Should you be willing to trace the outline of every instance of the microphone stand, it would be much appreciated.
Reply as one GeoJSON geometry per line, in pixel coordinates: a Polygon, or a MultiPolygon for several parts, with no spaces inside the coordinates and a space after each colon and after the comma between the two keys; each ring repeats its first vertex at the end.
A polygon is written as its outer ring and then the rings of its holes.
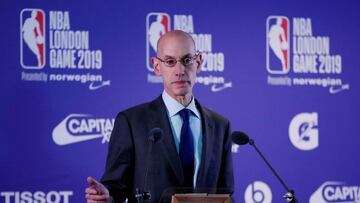
{"type": "Polygon", "coordinates": [[[152,128],[154,129],[150,130],[148,140],[149,146],[147,151],[147,155],[145,171],[145,172],[143,180],[142,189],[141,191],[139,188],[136,188],[134,196],[135,196],[137,203],[141,203],[145,201],[146,200],[150,200],[151,198],[151,193],[149,188],[148,187],[147,183],[147,179],[150,168],[149,169],[149,164],[151,164],[150,160],[153,146],[155,144],[161,140],[163,136],[164,132],[159,128],[152,128]]]}
{"type": "Polygon", "coordinates": [[[260,150],[259,150],[255,144],[255,141],[252,139],[250,139],[249,142],[249,144],[253,146],[257,152],[261,157],[272,172],[280,182],[284,188],[285,188],[287,192],[283,197],[287,202],[292,203],[299,203],[296,198],[294,190],[288,188],[284,181],[281,178],[276,172],[267,160],[263,155],[260,150]]]}
{"type": "Polygon", "coordinates": [[[138,187],[137,189],[136,187],[135,195],[136,201],[137,203],[141,203],[145,200],[147,200],[151,199],[151,196],[150,191],[145,191],[141,192],[138,187]]]}
{"type": "Polygon", "coordinates": [[[150,158],[150,154],[152,150],[153,144],[154,144],[150,139],[149,142],[149,146],[147,156],[145,172],[143,182],[143,191],[142,191],[138,188],[136,188],[135,195],[134,195],[136,199],[137,203],[141,203],[145,201],[143,200],[150,200],[151,198],[151,194],[149,190],[147,190],[147,179],[149,167],[150,158]]]}
{"type": "Polygon", "coordinates": [[[134,196],[135,196],[136,200],[137,203],[141,203],[145,201],[145,200],[149,200],[151,199],[151,195],[150,191],[147,190],[147,179],[149,167],[150,158],[150,154],[152,150],[153,144],[153,143],[150,139],[149,141],[149,146],[147,156],[145,172],[143,182],[143,191],[138,188],[136,188],[134,196]]]}

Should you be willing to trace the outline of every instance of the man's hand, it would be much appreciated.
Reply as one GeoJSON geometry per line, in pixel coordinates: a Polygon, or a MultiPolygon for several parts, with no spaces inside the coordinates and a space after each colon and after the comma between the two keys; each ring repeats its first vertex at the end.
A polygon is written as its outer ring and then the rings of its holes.
{"type": "Polygon", "coordinates": [[[109,192],[105,186],[97,181],[93,178],[92,177],[88,177],[87,180],[89,187],[87,187],[85,191],[86,195],[87,203],[110,203],[111,199],[109,192]]]}

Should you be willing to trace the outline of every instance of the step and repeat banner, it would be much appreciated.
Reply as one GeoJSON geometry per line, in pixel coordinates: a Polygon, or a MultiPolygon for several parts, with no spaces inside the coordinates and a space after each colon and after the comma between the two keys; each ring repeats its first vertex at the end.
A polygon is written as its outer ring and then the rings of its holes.
{"type": "MultiPolygon", "coordinates": [[[[99,179],[104,171],[107,148],[116,114],[129,107],[152,100],[162,93],[162,81],[154,73],[149,59],[156,54],[156,42],[161,34],[175,29],[184,30],[193,36],[197,50],[203,53],[202,71],[198,76],[194,95],[204,105],[228,117],[232,123],[232,129],[244,131],[253,139],[290,188],[294,190],[300,202],[321,203],[360,202],[360,150],[359,146],[360,84],[359,50],[360,46],[360,4],[356,1],[251,1],[163,1],[159,0],[125,1],[13,1],[5,0],[0,3],[2,27],[0,57],[1,75],[0,126],[0,203],[74,203],[85,202],[86,177],[90,175],[99,179]]],[[[258,203],[283,202],[284,189],[250,145],[234,145],[232,147],[235,176],[235,198],[237,202],[258,203]]]]}

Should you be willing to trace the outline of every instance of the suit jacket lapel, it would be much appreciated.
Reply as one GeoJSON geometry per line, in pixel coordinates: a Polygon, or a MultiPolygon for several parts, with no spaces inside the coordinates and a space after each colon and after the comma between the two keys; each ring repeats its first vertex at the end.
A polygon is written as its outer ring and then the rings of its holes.
{"type": "Polygon", "coordinates": [[[211,150],[212,150],[209,144],[212,143],[212,139],[214,138],[213,133],[213,121],[206,111],[205,108],[204,110],[196,99],[196,105],[199,111],[200,111],[202,122],[202,148],[201,161],[200,165],[197,179],[196,183],[196,187],[203,187],[203,183],[207,181],[204,180],[206,173],[206,171],[209,165],[209,159],[205,158],[211,155],[211,150]]]}
{"type": "MultiPolygon", "coordinates": [[[[151,107],[153,115],[151,119],[151,129],[158,127],[164,131],[164,136],[162,140],[162,145],[164,152],[164,154],[168,160],[174,172],[179,183],[182,184],[184,179],[184,175],[182,169],[181,162],[177,152],[172,132],[165,105],[163,101],[161,96],[160,96],[151,103],[151,107]]],[[[214,138],[213,133],[213,120],[207,113],[206,109],[203,109],[197,100],[195,100],[196,106],[200,112],[202,121],[202,148],[201,161],[200,165],[197,179],[196,184],[197,187],[203,187],[203,183],[207,182],[204,179],[206,175],[206,171],[209,165],[209,159],[206,159],[206,157],[210,156],[212,152],[212,148],[208,144],[212,143],[214,138]]]]}
{"type": "Polygon", "coordinates": [[[154,100],[151,104],[151,108],[153,111],[153,115],[151,119],[152,124],[151,125],[152,128],[158,127],[164,131],[164,135],[162,139],[162,145],[164,152],[164,154],[168,160],[180,184],[182,184],[184,179],[184,177],[182,169],[181,162],[177,152],[173,135],[170,125],[170,122],[167,114],[166,107],[163,101],[161,96],[158,97],[158,98],[154,100]]]}

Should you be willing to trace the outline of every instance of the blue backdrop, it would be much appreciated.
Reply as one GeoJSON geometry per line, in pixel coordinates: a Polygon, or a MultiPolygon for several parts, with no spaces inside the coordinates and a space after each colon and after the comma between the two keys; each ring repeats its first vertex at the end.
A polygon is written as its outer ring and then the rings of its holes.
{"type": "MultiPolygon", "coordinates": [[[[231,119],[233,130],[242,130],[251,136],[290,187],[294,189],[300,202],[320,203],[325,202],[360,202],[359,125],[360,84],[359,49],[360,44],[359,5],[358,1],[252,1],[162,1],[158,0],[128,1],[5,1],[0,2],[2,24],[0,58],[1,64],[0,141],[0,202],[12,203],[29,202],[85,202],[84,195],[87,176],[101,177],[104,170],[107,146],[115,115],[120,111],[131,106],[152,100],[162,92],[161,80],[154,75],[149,64],[149,58],[157,53],[152,44],[158,39],[159,33],[175,29],[181,29],[192,34],[196,42],[197,49],[204,54],[203,70],[199,75],[193,95],[203,104],[231,119]]],[[[239,202],[284,202],[281,197],[286,192],[251,147],[232,145],[235,175],[235,199],[239,202]]]]}

